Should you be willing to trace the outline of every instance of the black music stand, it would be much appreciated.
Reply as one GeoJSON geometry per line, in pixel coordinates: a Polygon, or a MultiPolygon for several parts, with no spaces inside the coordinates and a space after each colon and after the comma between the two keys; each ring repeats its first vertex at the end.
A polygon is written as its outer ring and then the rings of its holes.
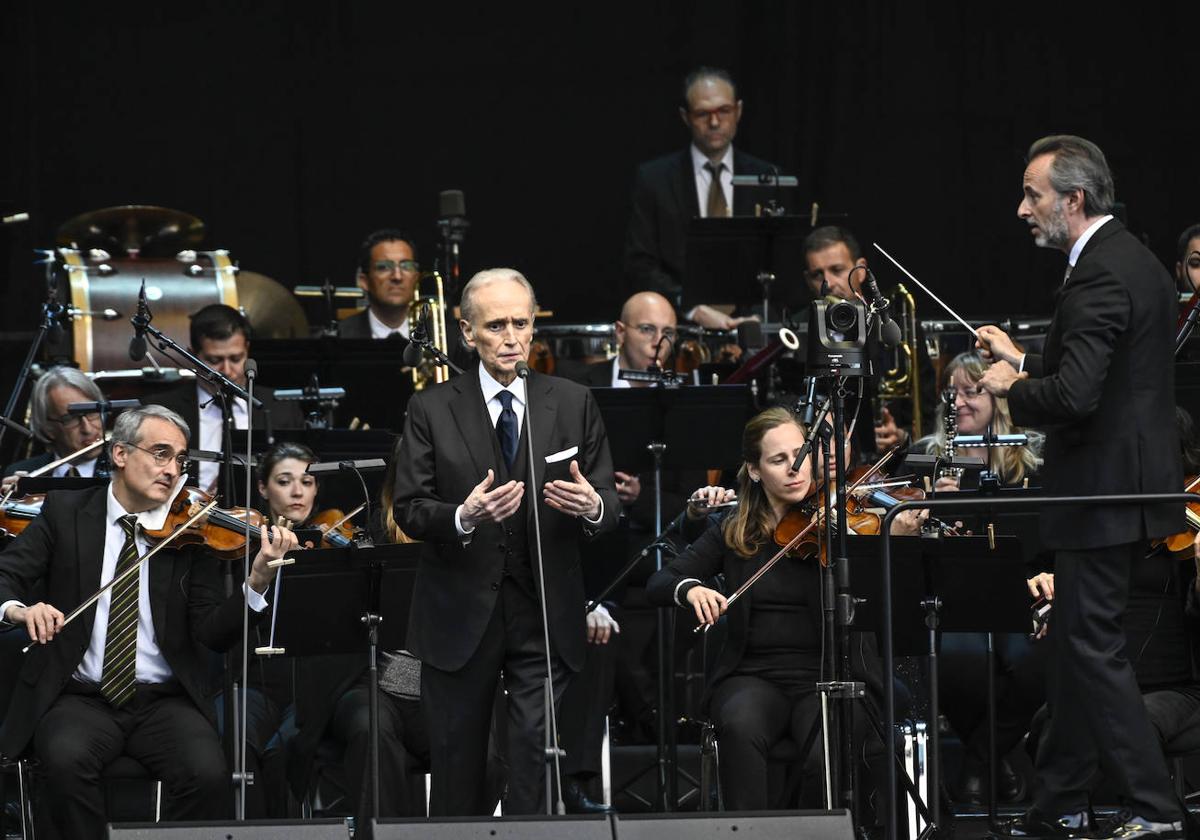
{"type": "Polygon", "coordinates": [[[98,477],[76,477],[24,476],[18,479],[14,498],[36,493],[46,493],[58,490],[80,490],[108,484],[110,478],[98,477]]]}
{"type": "MultiPolygon", "coordinates": [[[[996,633],[1028,633],[1032,632],[1031,599],[1026,583],[1028,572],[1020,540],[1011,536],[995,536],[993,549],[989,537],[965,537],[892,539],[893,594],[892,605],[894,647],[908,655],[928,656],[930,681],[929,824],[936,831],[940,813],[941,758],[938,725],[939,708],[938,635],[943,632],[988,633],[989,819],[995,822],[995,781],[996,777],[994,655],[990,637],[996,633]]],[[[852,591],[859,600],[852,627],[859,632],[882,631],[883,608],[879,537],[858,536],[848,540],[852,591]]]]}
{"type": "Polygon", "coordinates": [[[739,311],[758,313],[764,322],[772,320],[770,304],[793,311],[803,306],[811,299],[803,280],[805,264],[803,240],[812,228],[810,217],[784,215],[780,216],[743,216],[728,218],[694,218],[689,222],[685,258],[686,272],[682,294],[682,312],[700,304],[735,304],[739,311]]]}
{"type": "Polygon", "coordinates": [[[377,649],[398,650],[404,646],[417,561],[424,546],[415,543],[362,549],[348,548],[301,550],[291,555],[296,563],[282,567],[277,580],[270,622],[269,652],[256,648],[260,655],[311,656],[341,653],[366,653],[371,685],[369,700],[370,755],[368,771],[372,818],[379,818],[379,782],[378,765],[379,729],[377,649]]]}
{"type": "MultiPolygon", "coordinates": [[[[605,423],[614,463],[635,473],[652,466],[655,477],[655,534],[662,533],[662,470],[664,465],[674,468],[722,468],[736,465],[741,459],[740,444],[743,428],[752,410],[750,389],[744,384],[679,388],[592,388],[605,423]]],[[[678,798],[675,728],[667,725],[667,709],[674,720],[674,680],[669,678],[668,667],[673,674],[673,643],[675,610],[669,608],[657,608],[657,700],[658,704],[656,757],[658,806],[664,811],[674,811],[678,798]]],[[[656,547],[656,570],[663,567],[662,548],[656,547]]],[[[631,563],[622,574],[633,571],[631,563]]]]}

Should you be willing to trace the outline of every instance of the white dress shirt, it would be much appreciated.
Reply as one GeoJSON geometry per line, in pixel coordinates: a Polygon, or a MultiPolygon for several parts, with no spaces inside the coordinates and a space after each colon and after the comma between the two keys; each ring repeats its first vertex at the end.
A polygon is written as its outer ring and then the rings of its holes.
{"type": "MultiPolygon", "coordinates": [[[[222,452],[222,418],[221,403],[198,382],[196,386],[200,421],[198,449],[214,452],[222,452]]],[[[217,481],[220,468],[220,462],[200,461],[199,466],[199,488],[212,491],[217,481]]],[[[236,396],[233,401],[233,416],[235,429],[247,429],[248,419],[246,401],[236,396]]]]}
{"type": "Polygon", "coordinates": [[[73,466],[76,470],[78,477],[89,478],[93,476],[96,462],[95,458],[90,460],[73,464],[69,463],[61,464],[52,471],[52,476],[58,478],[66,476],[73,466]]]}
{"type": "Polygon", "coordinates": [[[394,328],[381,321],[369,307],[368,309],[368,321],[370,326],[371,336],[374,339],[385,339],[396,333],[405,338],[409,338],[409,322],[407,318],[404,320],[399,328],[394,328]]]}
{"type": "Polygon", "coordinates": [[[1073,269],[1084,247],[1098,229],[1114,217],[1110,214],[1098,219],[1085,230],[1074,244],[1069,253],[1068,258],[1068,269],[1073,269]]]}
{"type": "Polygon", "coordinates": [[[620,358],[619,355],[612,360],[611,388],[632,388],[632,383],[628,380],[620,379],[619,374],[621,369],[620,364],[620,358]]]}
{"type": "MultiPolygon", "coordinates": [[[[700,212],[700,217],[707,217],[708,194],[712,180],[712,174],[706,166],[710,160],[693,144],[690,148],[700,212]]],[[[727,149],[721,161],[723,167],[720,173],[722,187],[725,194],[726,205],[732,215],[733,209],[733,149],[731,144],[727,149]]]]}

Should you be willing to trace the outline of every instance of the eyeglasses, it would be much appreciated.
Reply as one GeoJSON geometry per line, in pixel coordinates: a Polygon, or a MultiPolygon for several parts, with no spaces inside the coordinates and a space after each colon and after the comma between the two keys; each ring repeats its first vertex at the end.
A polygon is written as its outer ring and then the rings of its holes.
{"type": "Polygon", "coordinates": [[[98,422],[99,416],[99,412],[91,412],[84,414],[67,414],[60,417],[52,418],[47,418],[51,421],[59,424],[65,429],[71,429],[80,425],[85,419],[91,422],[98,422]]]}
{"type": "Polygon", "coordinates": [[[190,460],[186,452],[176,454],[173,450],[168,447],[157,447],[153,449],[148,449],[132,443],[126,443],[126,445],[146,453],[150,455],[157,466],[164,466],[173,459],[181,471],[186,471],[190,464],[190,460]]]}
{"type": "Polygon", "coordinates": [[[634,329],[641,335],[648,339],[654,339],[660,335],[673,343],[678,333],[674,328],[668,327],[661,329],[652,324],[644,323],[635,325],[634,329]]]}
{"type": "Polygon", "coordinates": [[[980,397],[987,393],[985,389],[979,386],[968,386],[964,388],[955,387],[947,389],[947,397],[954,398],[961,396],[966,400],[972,400],[980,397]]]}
{"type": "Polygon", "coordinates": [[[391,274],[398,268],[403,273],[416,273],[419,269],[419,264],[414,260],[402,260],[398,261],[390,260],[380,260],[373,263],[372,268],[375,273],[384,274],[391,274]]]}
{"type": "Polygon", "coordinates": [[[700,110],[693,110],[689,109],[688,114],[691,119],[698,122],[709,122],[714,115],[722,121],[732,118],[736,111],[736,105],[724,105],[714,109],[700,110]]]}

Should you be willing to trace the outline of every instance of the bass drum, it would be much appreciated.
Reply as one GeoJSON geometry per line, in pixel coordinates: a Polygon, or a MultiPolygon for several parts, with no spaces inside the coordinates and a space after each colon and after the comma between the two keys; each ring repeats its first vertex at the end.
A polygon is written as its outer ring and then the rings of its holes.
{"type": "MultiPolygon", "coordinates": [[[[209,304],[220,303],[239,308],[236,269],[225,250],[203,251],[181,251],[173,258],[114,257],[101,250],[80,251],[73,249],[59,248],[67,278],[73,312],[72,333],[72,355],[80,369],[86,372],[127,369],[141,364],[131,361],[128,350],[133,333],[130,317],[136,312],[139,291],[144,280],[153,326],[186,347],[189,343],[189,315],[209,304]],[[106,321],[105,310],[113,310],[118,316],[106,321]]],[[[160,365],[174,366],[160,358],[160,365]]]]}

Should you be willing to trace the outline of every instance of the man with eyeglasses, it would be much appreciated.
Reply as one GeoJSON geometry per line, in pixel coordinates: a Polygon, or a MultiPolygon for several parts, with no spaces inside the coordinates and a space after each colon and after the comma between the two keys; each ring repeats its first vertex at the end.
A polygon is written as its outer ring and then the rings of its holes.
{"type": "Polygon", "coordinates": [[[371,233],[361,244],[358,263],[357,284],[366,294],[369,303],[364,310],[338,322],[338,334],[339,338],[368,339],[386,339],[396,335],[407,340],[409,333],[409,307],[416,293],[420,271],[411,237],[397,229],[383,229],[371,233]]]}
{"type": "Polygon", "coordinates": [[[136,567],[150,549],[146,533],[162,528],[187,454],[189,427],[180,416],[160,406],[148,406],[123,412],[115,421],[111,446],[112,480],[102,487],[48,493],[40,515],[0,556],[0,630],[22,625],[35,645],[23,662],[0,732],[0,754],[14,758],[30,750],[41,764],[46,818],[53,821],[61,838],[104,838],[105,804],[99,780],[105,767],[124,754],[134,758],[164,784],[164,817],[169,820],[217,820],[231,817],[231,785],[209,698],[209,662],[200,645],[219,652],[241,640],[244,604],[249,603],[253,622],[266,615],[264,594],[276,572],[268,564],[298,546],[294,533],[263,526],[253,541],[258,551],[243,586],[226,598],[218,558],[203,546],[172,546],[136,567]],[[68,625],[63,617],[128,567],[139,569],[113,585],[95,604],[68,625]],[[30,605],[25,601],[38,586],[44,587],[44,600],[30,605]]]}
{"type": "MultiPolygon", "coordinates": [[[[35,384],[30,399],[30,425],[36,439],[47,447],[43,453],[11,464],[3,470],[4,479],[0,484],[0,489],[7,491],[20,477],[74,453],[101,439],[103,433],[98,413],[68,414],[68,406],[74,403],[102,401],[104,397],[97,386],[83,373],[76,368],[61,366],[52,368],[41,376],[35,384]]],[[[92,477],[98,453],[97,449],[59,466],[49,473],[54,477],[92,477]]]]}
{"type": "MultiPolygon", "coordinates": [[[[753,195],[732,185],[732,176],[765,174],[775,170],[771,164],[734,149],[732,144],[744,109],[733,80],[727,70],[703,66],[686,75],[679,116],[692,135],[688,148],[640,165],[636,175],[625,249],[625,271],[633,290],[653,290],[679,304],[686,271],[685,260],[688,222],[694,217],[742,216],[753,215],[753,195]]],[[[708,328],[731,329],[748,318],[736,318],[714,305],[699,305],[685,316],[708,328]]]]}

